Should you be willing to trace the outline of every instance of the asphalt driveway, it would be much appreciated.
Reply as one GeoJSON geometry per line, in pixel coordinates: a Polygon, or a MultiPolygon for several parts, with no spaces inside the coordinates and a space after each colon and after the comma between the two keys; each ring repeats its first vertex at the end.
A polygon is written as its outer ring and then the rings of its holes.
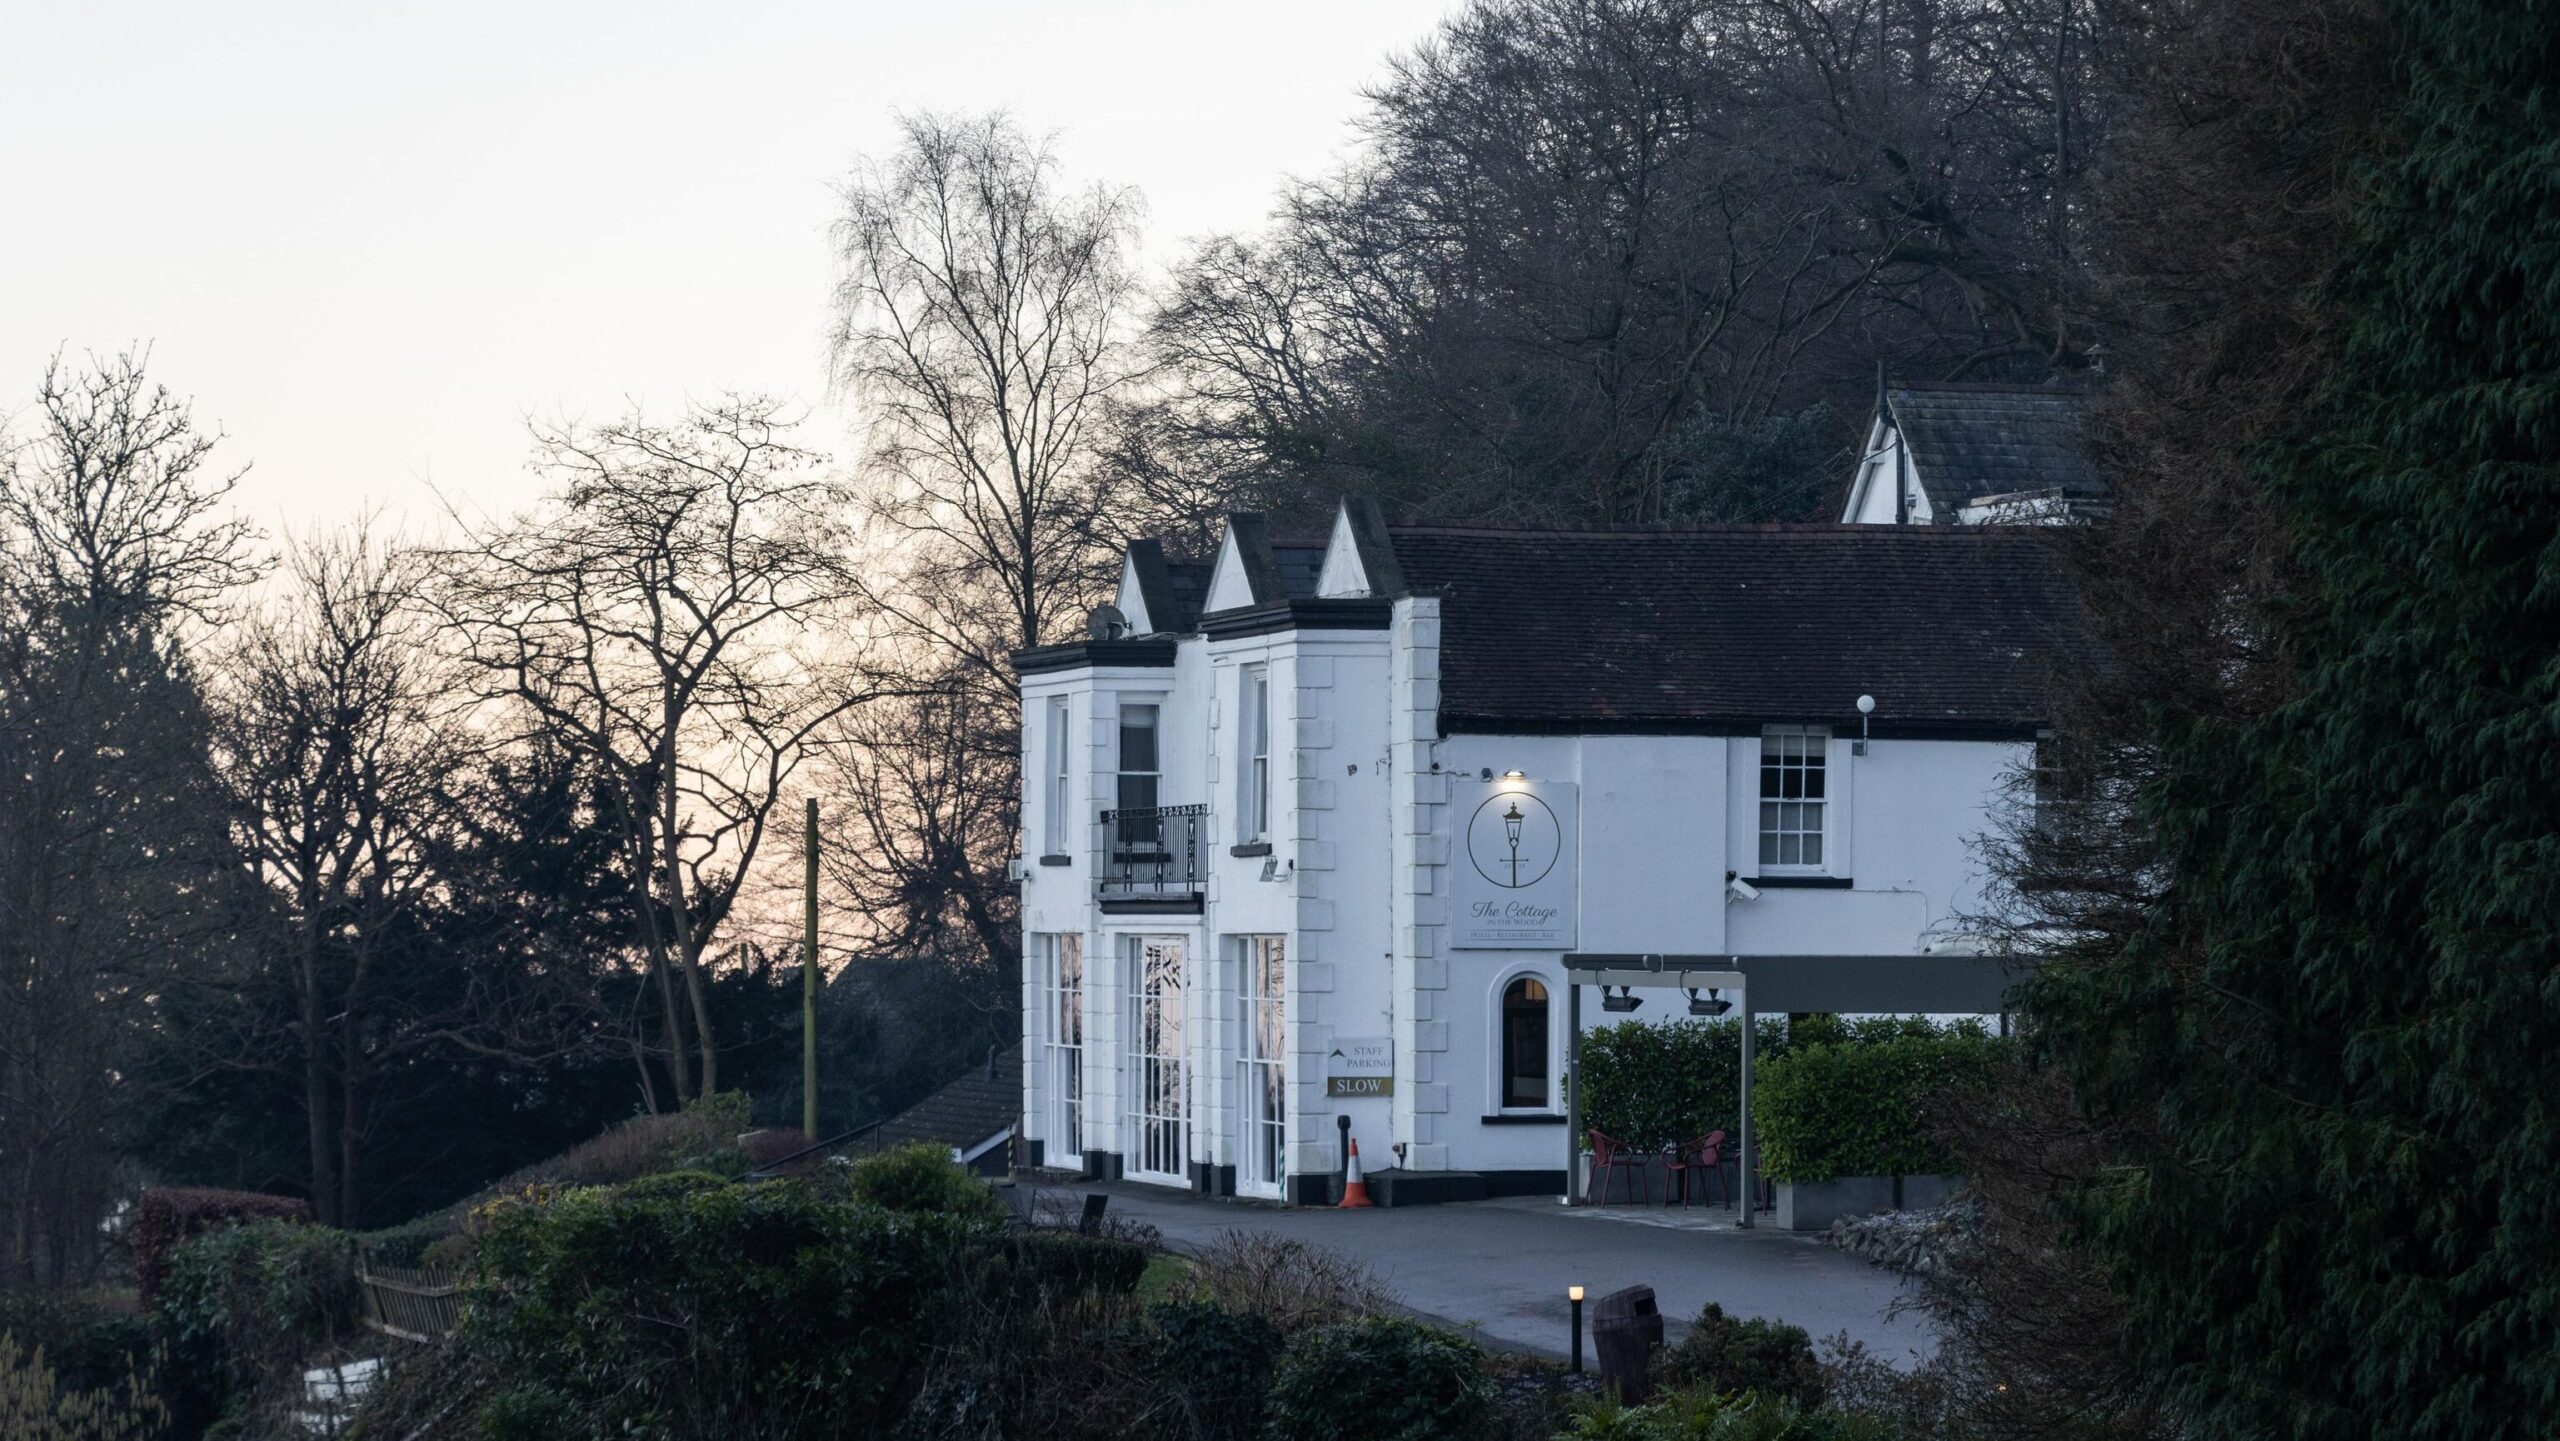
{"type": "Polygon", "coordinates": [[[1643,1207],[1567,1208],[1549,1197],[1347,1212],[1206,1200],[1131,1183],[1105,1184],[1113,1213],[1142,1219],[1160,1228],[1175,1250],[1192,1250],[1228,1231],[1261,1231],[1329,1247],[1363,1260],[1415,1310],[1452,1325],[1476,1328],[1489,1342],[1561,1357],[1570,1343],[1566,1286],[1579,1282],[1593,1298],[1630,1284],[1652,1285],[1674,1340],[1709,1300],[1738,1315],[1768,1317],[1803,1327],[1819,1342],[1843,1333],[1895,1364],[1907,1366],[1935,1347],[1926,1322],[1916,1315],[1886,1317],[1904,1282],[1803,1235],[1733,1228],[1730,1213],[1683,1213],[1643,1207]]]}

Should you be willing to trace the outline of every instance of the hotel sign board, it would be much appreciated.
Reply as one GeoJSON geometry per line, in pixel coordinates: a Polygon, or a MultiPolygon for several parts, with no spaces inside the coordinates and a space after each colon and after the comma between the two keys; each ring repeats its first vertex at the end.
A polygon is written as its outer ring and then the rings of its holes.
{"type": "Polygon", "coordinates": [[[1391,1096],[1394,1090],[1392,1037],[1368,1037],[1336,1038],[1327,1056],[1326,1093],[1328,1097],[1391,1096]]]}
{"type": "Polygon", "coordinates": [[[1566,782],[1508,779],[1491,783],[1470,801],[1462,790],[1456,808],[1461,829],[1450,869],[1454,874],[1451,946],[1462,949],[1562,951],[1576,945],[1578,885],[1578,786],[1566,782]]]}

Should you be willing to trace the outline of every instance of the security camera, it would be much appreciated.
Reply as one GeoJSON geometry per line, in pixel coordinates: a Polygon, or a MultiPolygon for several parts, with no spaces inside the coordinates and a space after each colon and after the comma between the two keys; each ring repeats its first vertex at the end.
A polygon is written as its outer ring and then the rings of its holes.
{"type": "Polygon", "coordinates": [[[1727,888],[1729,900],[1748,901],[1759,899],[1761,893],[1759,889],[1737,875],[1729,875],[1727,888]]]}

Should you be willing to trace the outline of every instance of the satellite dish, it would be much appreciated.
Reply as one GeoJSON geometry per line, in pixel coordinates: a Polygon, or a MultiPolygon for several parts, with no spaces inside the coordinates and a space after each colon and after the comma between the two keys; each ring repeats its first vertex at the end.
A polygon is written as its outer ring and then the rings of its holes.
{"type": "Polygon", "coordinates": [[[1119,640],[1127,635],[1129,626],[1126,616],[1114,605],[1106,603],[1094,608],[1090,614],[1088,626],[1090,639],[1098,641],[1119,640]]]}

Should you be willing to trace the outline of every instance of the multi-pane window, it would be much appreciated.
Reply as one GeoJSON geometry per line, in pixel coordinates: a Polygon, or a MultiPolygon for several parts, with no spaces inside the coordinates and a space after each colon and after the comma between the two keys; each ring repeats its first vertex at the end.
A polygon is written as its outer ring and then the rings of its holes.
{"type": "Polygon", "coordinates": [[[1124,702],[1118,711],[1118,767],[1115,804],[1121,812],[1116,837],[1121,847],[1155,847],[1161,839],[1161,820],[1154,815],[1160,796],[1159,706],[1153,703],[1124,702]]]}
{"type": "Polygon", "coordinates": [[[1270,691],[1267,667],[1257,665],[1245,667],[1241,673],[1240,706],[1242,731],[1239,770],[1239,834],[1246,842],[1267,840],[1270,833],[1270,691]]]}
{"type": "Polygon", "coordinates": [[[1244,1031],[1241,1053],[1245,1131],[1243,1183],[1254,1193],[1278,1197],[1286,1180],[1286,1056],[1284,939],[1278,936],[1254,936],[1241,939],[1243,1017],[1244,1031]]]}
{"type": "Polygon", "coordinates": [[[1512,981],[1503,992],[1500,1011],[1501,1109],[1545,1109],[1551,1106],[1550,1078],[1549,995],[1546,985],[1535,977],[1523,976],[1512,981]]]}
{"type": "Polygon", "coordinates": [[[1046,742],[1048,787],[1044,803],[1046,810],[1046,853],[1065,854],[1070,848],[1070,802],[1072,770],[1069,729],[1070,721],[1069,701],[1062,696],[1049,701],[1046,742]]]}
{"type": "Polygon", "coordinates": [[[1819,868],[1824,864],[1827,804],[1826,769],[1828,730],[1808,727],[1775,727],[1763,734],[1760,773],[1759,862],[1762,867],[1819,868]]]}
{"type": "Polygon", "coordinates": [[[1084,1031],[1084,963],[1081,934],[1059,933],[1042,938],[1045,953],[1050,1113],[1044,1145],[1053,1165],[1080,1165],[1082,1149],[1082,1058],[1084,1031]]]}

